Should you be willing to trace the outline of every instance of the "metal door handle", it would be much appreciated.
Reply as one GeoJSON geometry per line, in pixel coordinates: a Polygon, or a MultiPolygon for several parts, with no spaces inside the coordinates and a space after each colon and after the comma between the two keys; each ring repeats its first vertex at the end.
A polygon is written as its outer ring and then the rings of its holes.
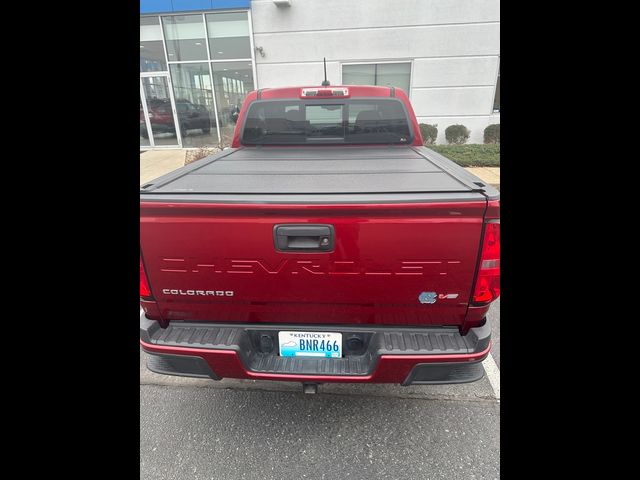
{"type": "Polygon", "coordinates": [[[310,252],[328,252],[333,251],[335,242],[334,225],[287,224],[283,225],[274,225],[274,241],[276,250],[286,252],[293,252],[297,251],[310,252]]]}

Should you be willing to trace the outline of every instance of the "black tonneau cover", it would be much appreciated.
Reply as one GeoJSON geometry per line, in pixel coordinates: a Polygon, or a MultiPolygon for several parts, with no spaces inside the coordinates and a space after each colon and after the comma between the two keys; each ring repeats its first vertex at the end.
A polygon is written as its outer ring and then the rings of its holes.
{"type": "Polygon", "coordinates": [[[363,147],[358,146],[304,146],[300,147],[247,147],[227,150],[195,162],[141,186],[143,197],[159,197],[188,194],[193,195],[225,194],[230,195],[351,195],[429,193],[481,193],[490,197],[497,196],[497,191],[446,158],[424,147],[396,146],[363,147]]]}

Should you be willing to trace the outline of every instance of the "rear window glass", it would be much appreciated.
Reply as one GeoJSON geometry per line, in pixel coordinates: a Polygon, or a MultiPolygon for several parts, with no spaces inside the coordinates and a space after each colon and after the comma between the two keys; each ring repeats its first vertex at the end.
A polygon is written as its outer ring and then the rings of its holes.
{"type": "Polygon", "coordinates": [[[370,144],[374,143],[395,144],[411,143],[412,139],[408,116],[401,101],[397,99],[357,99],[335,100],[297,100],[257,101],[250,104],[241,137],[241,143],[247,145],[303,144],[309,143],[350,144],[357,143],[370,144]]]}

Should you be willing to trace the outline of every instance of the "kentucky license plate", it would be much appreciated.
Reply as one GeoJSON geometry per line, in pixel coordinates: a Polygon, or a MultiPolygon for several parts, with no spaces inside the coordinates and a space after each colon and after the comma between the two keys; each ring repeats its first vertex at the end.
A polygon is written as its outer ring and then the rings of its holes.
{"type": "Polygon", "coordinates": [[[342,355],[342,334],[338,333],[318,332],[280,331],[278,335],[280,356],[302,356],[319,357],[340,358],[342,355]]]}

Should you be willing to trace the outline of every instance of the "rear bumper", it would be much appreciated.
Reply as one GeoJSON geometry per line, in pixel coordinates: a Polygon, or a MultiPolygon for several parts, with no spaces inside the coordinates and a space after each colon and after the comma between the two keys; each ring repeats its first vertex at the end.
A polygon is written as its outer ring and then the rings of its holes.
{"type": "Polygon", "coordinates": [[[299,325],[224,324],[195,322],[172,322],[168,328],[162,329],[158,322],[148,319],[142,314],[140,320],[140,344],[150,356],[147,366],[152,371],[164,374],[218,379],[225,378],[251,379],[323,383],[329,382],[362,383],[436,384],[473,382],[482,378],[484,371],[479,363],[489,354],[491,329],[488,320],[483,326],[472,329],[462,337],[456,328],[444,327],[358,327],[299,325]],[[343,333],[344,357],[339,359],[284,357],[278,356],[277,335],[278,330],[298,330],[309,331],[330,331],[343,333]],[[350,338],[359,338],[361,347],[350,349],[347,343],[350,338]]]}

